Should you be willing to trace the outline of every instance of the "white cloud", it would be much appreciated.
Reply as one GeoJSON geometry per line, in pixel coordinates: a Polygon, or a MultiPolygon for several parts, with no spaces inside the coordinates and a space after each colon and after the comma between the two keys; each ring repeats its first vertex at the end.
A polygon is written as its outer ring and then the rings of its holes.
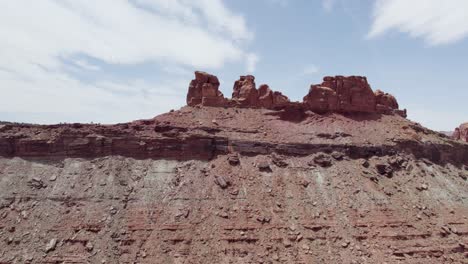
{"type": "Polygon", "coordinates": [[[373,17],[373,22],[367,37],[372,38],[381,35],[390,30],[394,29],[408,34],[413,37],[418,37],[422,38],[428,43],[432,45],[448,44],[460,40],[468,35],[468,17],[467,13],[468,7],[468,1],[464,0],[447,0],[443,1],[439,0],[379,0],[374,4],[373,17]]]}
{"type": "Polygon", "coordinates": [[[193,73],[193,71],[191,71],[183,67],[176,65],[164,65],[163,67],[162,65],[162,70],[166,73],[172,75],[184,76],[188,77],[192,77],[193,73]]]}
{"type": "Polygon", "coordinates": [[[149,7],[160,14],[166,16],[170,15],[170,16],[184,19],[200,26],[203,22],[214,30],[220,32],[226,32],[232,36],[235,40],[249,40],[254,36],[248,29],[244,17],[234,13],[227,9],[221,0],[134,0],[140,5],[149,7]]]}
{"type": "Polygon", "coordinates": [[[90,64],[88,61],[81,59],[77,60],[75,60],[74,63],[77,66],[83,69],[91,71],[99,71],[100,69],[100,67],[96,65],[90,64]]]}
{"type": "Polygon", "coordinates": [[[104,0],[96,1],[88,0],[74,1],[70,0],[54,1],[47,0],[41,1],[33,1],[17,0],[4,3],[0,12],[0,36],[3,40],[2,51],[6,53],[12,49],[24,51],[27,57],[35,56],[35,59],[45,59],[47,66],[57,67],[61,65],[56,62],[58,56],[67,56],[78,53],[83,53],[109,63],[135,64],[147,61],[165,59],[196,67],[220,67],[225,61],[236,60],[244,53],[231,39],[215,34],[195,24],[187,23],[148,12],[131,4],[131,2],[123,0],[104,0]]]}
{"type": "Polygon", "coordinates": [[[308,75],[315,74],[319,72],[319,68],[315,65],[309,65],[304,68],[303,73],[304,75],[308,75]]]}
{"type": "MultiPolygon", "coordinates": [[[[101,122],[126,121],[122,118],[137,118],[158,113],[170,108],[183,105],[184,93],[189,81],[185,78],[181,84],[175,76],[170,79],[161,77],[159,82],[117,78],[105,65],[116,67],[124,66],[131,67],[151,63],[171,66],[160,68],[164,72],[170,72],[174,75],[187,75],[187,69],[218,69],[228,62],[243,62],[245,58],[256,57],[244,48],[253,37],[253,33],[248,30],[244,18],[228,9],[221,0],[201,0],[197,1],[181,0],[63,0],[59,1],[49,0],[36,1],[16,0],[2,2],[0,14],[0,87],[2,98],[9,98],[0,104],[0,121],[3,113],[63,113],[83,117],[92,113],[100,113],[93,116],[101,122]],[[69,64],[100,75],[91,83],[75,76],[73,72],[67,71],[69,64]],[[102,62],[102,67],[80,57],[87,57],[102,62]]],[[[45,122],[56,122],[51,118],[43,117],[45,122]]]]}
{"type": "Polygon", "coordinates": [[[322,0],[322,6],[324,10],[328,12],[332,11],[333,8],[335,4],[335,0],[322,0]]]}
{"type": "Polygon", "coordinates": [[[95,122],[108,123],[123,122],[143,118],[149,118],[169,109],[183,105],[187,81],[182,82],[166,82],[150,83],[140,80],[135,80],[119,83],[112,81],[101,81],[91,84],[86,84],[60,73],[52,73],[42,78],[28,79],[18,78],[11,74],[0,72],[0,79],[3,87],[12,87],[1,92],[3,96],[9,100],[3,100],[0,109],[0,115],[8,115],[14,117],[13,121],[50,123],[65,122],[95,122]]]}
{"type": "Polygon", "coordinates": [[[252,73],[254,72],[256,68],[256,64],[258,63],[259,59],[259,58],[256,54],[250,53],[246,55],[246,65],[247,71],[248,73],[252,73]]]}

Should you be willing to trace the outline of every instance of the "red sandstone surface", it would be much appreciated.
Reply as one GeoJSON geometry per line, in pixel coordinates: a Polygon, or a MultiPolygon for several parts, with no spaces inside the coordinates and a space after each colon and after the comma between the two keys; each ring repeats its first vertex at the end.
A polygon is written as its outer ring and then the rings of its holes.
{"type": "Polygon", "coordinates": [[[373,92],[364,77],[326,77],[321,85],[313,85],[303,102],[291,102],[283,95],[262,84],[257,90],[253,76],[243,76],[235,83],[232,99],[226,99],[219,91],[219,81],[215,76],[196,72],[196,78],[190,84],[187,100],[188,106],[150,119],[112,125],[81,124],[41,125],[6,123],[0,125],[0,263],[466,263],[468,256],[468,144],[423,127],[405,118],[394,97],[379,91],[373,92]]]}

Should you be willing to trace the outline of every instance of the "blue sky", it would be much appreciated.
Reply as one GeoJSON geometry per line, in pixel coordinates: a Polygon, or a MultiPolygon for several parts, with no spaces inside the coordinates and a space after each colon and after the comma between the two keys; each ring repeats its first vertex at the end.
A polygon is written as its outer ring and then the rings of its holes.
{"type": "Polygon", "coordinates": [[[402,108],[408,108],[409,118],[435,130],[451,130],[460,123],[468,121],[468,89],[468,2],[464,0],[314,0],[80,0],[46,0],[38,1],[16,0],[3,2],[0,13],[0,87],[3,100],[0,106],[0,120],[42,123],[75,122],[115,123],[150,117],[184,105],[187,88],[195,70],[204,70],[219,76],[224,95],[230,98],[233,82],[242,74],[255,74],[257,84],[266,83],[295,100],[301,100],[312,83],[320,83],[324,75],[366,75],[373,89],[381,89],[396,96],[402,108]]]}

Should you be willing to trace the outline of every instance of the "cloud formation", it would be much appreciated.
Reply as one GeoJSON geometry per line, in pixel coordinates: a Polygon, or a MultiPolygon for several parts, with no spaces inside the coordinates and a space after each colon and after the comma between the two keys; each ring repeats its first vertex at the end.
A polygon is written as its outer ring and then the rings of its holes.
{"type": "Polygon", "coordinates": [[[259,59],[259,58],[256,54],[252,53],[250,53],[247,55],[246,62],[247,71],[248,73],[252,73],[254,72],[256,68],[256,64],[258,63],[259,59]]]}
{"type": "Polygon", "coordinates": [[[335,0],[322,0],[322,8],[326,11],[328,12],[332,11],[335,4],[335,0]]]}
{"type": "MultiPolygon", "coordinates": [[[[248,30],[244,17],[229,10],[221,0],[82,0],[46,0],[38,1],[16,0],[3,2],[0,12],[0,83],[3,98],[8,98],[8,102],[0,104],[0,113],[40,112],[61,114],[70,113],[72,119],[76,116],[82,116],[95,112],[103,112],[106,106],[116,107],[111,109],[122,112],[94,116],[99,120],[122,121],[122,118],[152,115],[173,105],[181,105],[180,91],[174,87],[175,80],[162,80],[156,83],[144,80],[119,78],[106,71],[106,66],[119,67],[129,67],[150,63],[157,63],[171,65],[180,72],[186,73],[185,68],[199,68],[218,69],[228,62],[238,62],[251,61],[256,56],[244,48],[255,35],[248,30]],[[83,76],[88,72],[100,72],[100,76],[92,82],[86,82],[70,70],[70,65],[80,70],[83,76]],[[122,93],[115,93],[116,87],[122,93]]],[[[56,122],[60,120],[45,118],[37,121],[56,122]]]]}
{"type": "Polygon", "coordinates": [[[422,38],[430,45],[440,45],[453,43],[460,40],[468,35],[468,16],[465,14],[468,9],[468,1],[464,0],[447,0],[443,1],[439,0],[377,0],[373,9],[373,22],[370,30],[368,34],[369,38],[377,37],[391,30],[397,30],[401,32],[408,33],[411,37],[422,38]]]}
{"type": "Polygon", "coordinates": [[[303,74],[306,75],[310,75],[315,74],[319,72],[319,67],[315,65],[311,64],[312,65],[307,65],[303,70],[303,74]]]}

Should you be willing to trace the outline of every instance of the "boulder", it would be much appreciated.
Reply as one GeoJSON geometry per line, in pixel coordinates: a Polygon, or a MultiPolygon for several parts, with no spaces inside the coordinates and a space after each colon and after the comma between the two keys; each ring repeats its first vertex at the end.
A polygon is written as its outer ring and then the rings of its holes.
{"type": "Polygon", "coordinates": [[[272,172],[272,170],[269,163],[265,161],[260,161],[262,162],[259,162],[257,166],[260,171],[265,172],[272,172]]]}
{"type": "Polygon", "coordinates": [[[320,153],[315,156],[314,156],[313,160],[315,163],[316,164],[322,167],[329,167],[333,165],[332,160],[329,155],[322,153],[320,153]]]}
{"type": "Polygon", "coordinates": [[[189,89],[187,96],[187,105],[192,106],[200,105],[207,106],[222,106],[226,105],[226,100],[223,95],[219,90],[219,86],[220,84],[218,79],[216,76],[200,71],[195,71],[195,79],[190,82],[189,89]]]}
{"type": "Polygon", "coordinates": [[[225,189],[231,185],[231,183],[229,179],[223,176],[215,176],[214,182],[223,189],[225,189]]]}
{"type": "Polygon", "coordinates": [[[240,160],[238,155],[237,154],[233,154],[229,156],[228,159],[229,164],[233,166],[236,166],[240,164],[240,160]]]}
{"type": "Polygon", "coordinates": [[[393,176],[393,169],[390,165],[383,163],[379,163],[375,165],[376,168],[378,173],[387,177],[390,178],[393,176]]]}

